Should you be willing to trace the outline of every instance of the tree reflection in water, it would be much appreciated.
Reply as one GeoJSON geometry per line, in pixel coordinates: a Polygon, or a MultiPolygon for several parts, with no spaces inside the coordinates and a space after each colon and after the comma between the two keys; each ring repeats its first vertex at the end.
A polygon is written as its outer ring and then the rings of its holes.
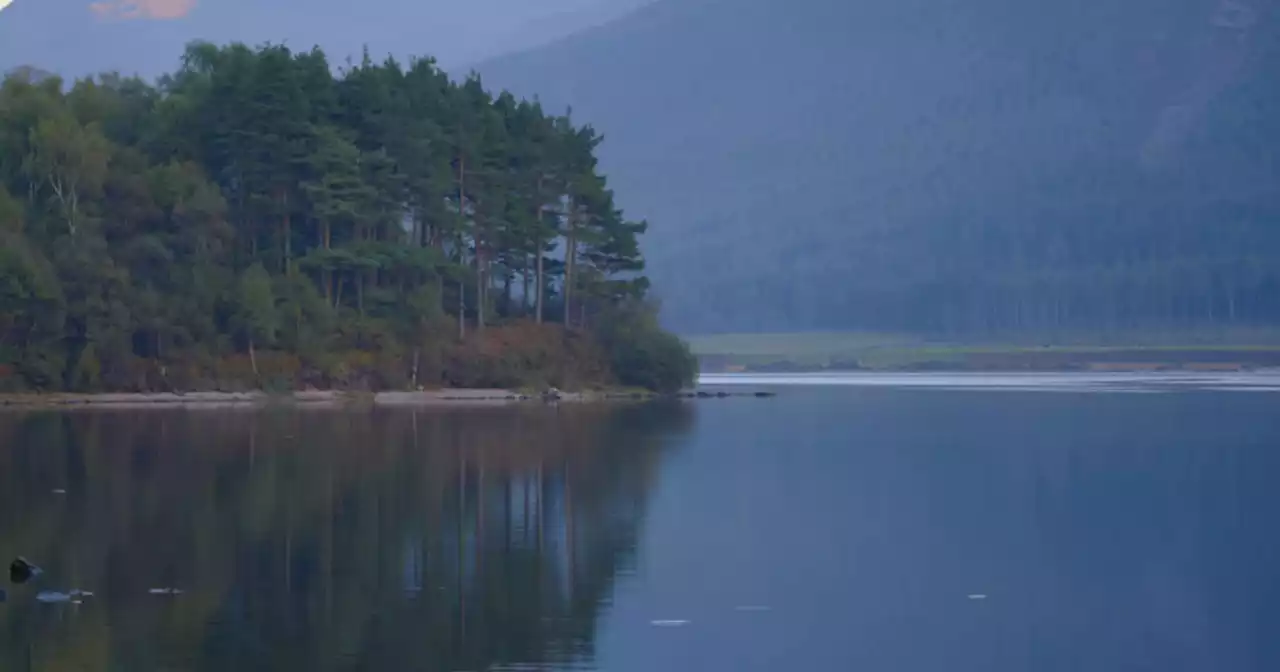
{"type": "Polygon", "coordinates": [[[0,613],[0,670],[480,670],[503,665],[556,668],[590,664],[597,617],[632,558],[648,499],[665,450],[692,424],[692,409],[678,405],[640,405],[372,411],[97,411],[0,415],[0,559],[23,554],[46,569],[39,586],[12,586],[0,613]],[[36,589],[94,591],[82,604],[39,605],[36,589]],[[178,595],[155,595],[152,588],[181,588],[178,595]]]}

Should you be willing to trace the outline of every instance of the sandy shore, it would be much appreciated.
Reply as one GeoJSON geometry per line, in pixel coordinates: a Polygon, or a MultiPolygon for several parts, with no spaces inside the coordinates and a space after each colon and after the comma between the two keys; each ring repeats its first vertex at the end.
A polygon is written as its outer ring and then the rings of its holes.
{"type": "MultiPolygon", "coordinates": [[[[546,402],[542,395],[499,389],[443,389],[420,391],[356,392],[318,390],[276,394],[260,392],[120,393],[77,394],[57,393],[0,394],[0,409],[67,408],[212,408],[233,407],[246,408],[269,405],[278,405],[314,408],[356,406],[414,407],[456,405],[497,405],[546,402]]],[[[664,396],[646,392],[620,391],[560,392],[554,401],[569,403],[592,402],[620,402],[652,400],[664,396]]],[[[664,398],[699,399],[738,397],[772,397],[772,392],[729,391],[721,390],[710,392],[700,390],[681,392],[664,398]]]]}
{"type": "MultiPolygon", "coordinates": [[[[304,391],[282,394],[270,394],[262,392],[120,393],[82,394],[57,393],[0,395],[0,407],[17,408],[46,407],[77,407],[82,406],[124,408],[255,406],[273,404],[313,406],[378,405],[395,406],[451,404],[495,404],[540,401],[539,397],[524,396],[512,391],[496,389],[473,389],[469,390],[436,390],[412,392],[388,392],[370,393],[331,391],[304,391]]],[[[563,401],[584,401],[583,395],[563,394],[563,401]]]]}

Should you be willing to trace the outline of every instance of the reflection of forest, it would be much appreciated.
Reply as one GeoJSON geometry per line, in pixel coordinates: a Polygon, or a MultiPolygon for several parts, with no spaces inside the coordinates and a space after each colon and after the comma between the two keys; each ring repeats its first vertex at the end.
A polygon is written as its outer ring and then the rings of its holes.
{"type": "Polygon", "coordinates": [[[561,664],[590,659],[597,616],[619,571],[630,561],[666,439],[690,424],[689,410],[679,405],[639,406],[372,412],[280,411],[0,414],[0,559],[23,553],[47,570],[41,586],[11,587],[8,603],[0,605],[0,670],[481,670],[501,664],[561,664]],[[35,590],[94,590],[82,606],[37,604],[35,590]],[[171,585],[186,591],[175,597],[149,595],[149,589],[171,585]]]}

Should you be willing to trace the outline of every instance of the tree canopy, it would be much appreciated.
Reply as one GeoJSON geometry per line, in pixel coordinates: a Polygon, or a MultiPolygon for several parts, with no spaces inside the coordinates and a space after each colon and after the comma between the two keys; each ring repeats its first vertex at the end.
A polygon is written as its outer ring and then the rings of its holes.
{"type": "Polygon", "coordinates": [[[47,389],[155,389],[234,385],[435,385],[602,384],[637,381],[670,390],[690,381],[694,364],[681,343],[674,346],[652,318],[638,239],[648,224],[625,219],[593,154],[603,137],[593,128],[544,111],[538,102],[491,94],[476,75],[454,82],[429,59],[373,61],[366,52],[359,62],[335,69],[321,50],[295,52],[284,46],[192,43],[178,70],[153,83],[108,74],[64,84],[61,78],[29,69],[7,76],[0,90],[0,387],[47,389]],[[618,362],[649,362],[657,353],[675,360],[660,363],[665,379],[653,384],[653,371],[622,371],[618,362]],[[636,353],[609,352],[608,347],[635,347],[636,353]]]}

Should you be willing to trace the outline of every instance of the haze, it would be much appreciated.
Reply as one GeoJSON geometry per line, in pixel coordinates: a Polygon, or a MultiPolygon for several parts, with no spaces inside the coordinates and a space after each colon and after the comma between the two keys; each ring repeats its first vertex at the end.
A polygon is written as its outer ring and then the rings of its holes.
{"type": "Polygon", "coordinates": [[[247,0],[16,0],[0,0],[0,7],[12,3],[0,25],[0,64],[5,70],[24,63],[64,73],[84,74],[110,68],[152,76],[172,67],[183,42],[193,39],[207,39],[215,42],[242,41],[251,44],[282,41],[304,49],[318,43],[340,61],[368,46],[374,54],[431,55],[447,66],[460,68],[494,55],[531,47],[612,19],[647,0],[546,0],[538,3],[519,0],[471,0],[467,2],[386,0],[352,3],[335,0],[251,2],[247,0]],[[155,25],[122,28],[119,23],[155,25]]]}

